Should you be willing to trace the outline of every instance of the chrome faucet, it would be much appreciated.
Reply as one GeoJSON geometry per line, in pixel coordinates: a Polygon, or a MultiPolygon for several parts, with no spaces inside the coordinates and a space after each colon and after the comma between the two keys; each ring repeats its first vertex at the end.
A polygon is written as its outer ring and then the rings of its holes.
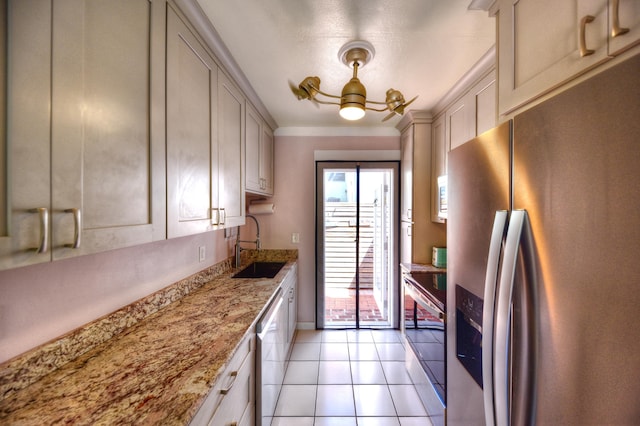
{"type": "Polygon", "coordinates": [[[240,257],[241,251],[244,250],[240,245],[240,243],[251,243],[256,245],[256,249],[259,250],[261,249],[260,236],[260,229],[258,221],[256,217],[252,215],[246,215],[247,218],[253,219],[256,225],[256,240],[240,240],[240,230],[238,226],[238,230],[237,237],[235,247],[235,268],[240,267],[240,262],[241,264],[240,257]]]}

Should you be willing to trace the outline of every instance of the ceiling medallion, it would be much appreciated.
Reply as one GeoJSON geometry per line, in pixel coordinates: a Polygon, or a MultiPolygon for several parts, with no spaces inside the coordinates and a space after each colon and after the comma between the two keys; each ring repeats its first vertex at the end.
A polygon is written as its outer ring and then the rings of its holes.
{"type": "Polygon", "coordinates": [[[357,76],[358,69],[363,67],[374,58],[375,50],[369,42],[357,40],[346,43],[340,50],[338,55],[342,63],[353,69],[353,77],[345,85],[340,96],[325,93],[320,90],[320,78],[316,76],[312,77],[307,77],[297,86],[289,82],[291,89],[298,100],[307,99],[317,104],[340,105],[340,116],[348,120],[358,120],[364,117],[366,109],[379,112],[391,111],[382,121],[386,121],[396,115],[402,115],[406,107],[415,100],[417,96],[406,103],[401,92],[392,88],[386,91],[386,100],[383,102],[366,100],[366,89],[357,76]],[[339,99],[339,102],[319,98],[319,96],[332,99],[339,99]],[[371,107],[370,105],[384,105],[384,108],[371,107]]]}

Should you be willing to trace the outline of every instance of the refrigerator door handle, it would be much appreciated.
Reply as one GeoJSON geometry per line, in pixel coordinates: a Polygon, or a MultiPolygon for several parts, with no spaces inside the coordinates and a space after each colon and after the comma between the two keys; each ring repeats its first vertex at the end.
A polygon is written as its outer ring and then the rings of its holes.
{"type": "Polygon", "coordinates": [[[516,210],[511,212],[498,289],[498,296],[495,326],[494,379],[495,394],[496,424],[501,426],[510,424],[509,371],[509,362],[511,323],[511,308],[517,259],[522,233],[527,216],[526,210],[516,210]]]}
{"type": "Polygon", "coordinates": [[[501,248],[507,222],[508,212],[505,210],[496,211],[491,238],[487,263],[484,292],[482,337],[483,341],[482,348],[482,371],[485,420],[486,425],[491,426],[495,425],[494,389],[493,376],[494,367],[493,362],[494,334],[495,303],[497,282],[500,259],[501,248]]]}

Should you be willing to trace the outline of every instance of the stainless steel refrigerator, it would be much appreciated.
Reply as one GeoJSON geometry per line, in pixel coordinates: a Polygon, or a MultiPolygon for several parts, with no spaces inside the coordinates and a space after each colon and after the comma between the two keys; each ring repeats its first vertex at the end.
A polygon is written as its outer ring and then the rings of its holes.
{"type": "Polygon", "coordinates": [[[514,119],[449,152],[449,191],[447,321],[447,425],[589,425],[640,425],[640,56],[635,56],[518,115],[514,119]]]}

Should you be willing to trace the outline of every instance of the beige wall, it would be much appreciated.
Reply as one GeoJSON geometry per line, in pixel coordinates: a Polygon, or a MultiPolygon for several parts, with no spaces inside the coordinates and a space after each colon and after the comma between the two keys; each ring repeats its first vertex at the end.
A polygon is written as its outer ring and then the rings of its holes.
{"type": "MultiPolygon", "coordinates": [[[[275,195],[272,199],[276,207],[274,215],[259,216],[263,248],[297,248],[299,252],[299,282],[298,321],[302,323],[314,323],[315,319],[315,164],[314,155],[315,151],[354,151],[361,150],[400,151],[400,136],[380,136],[370,137],[356,136],[320,137],[276,136],[275,141],[275,195]],[[290,237],[293,232],[300,233],[300,244],[293,244],[290,237]]],[[[247,229],[249,235],[242,234],[243,238],[255,235],[254,225],[248,222],[247,229]]]]}

